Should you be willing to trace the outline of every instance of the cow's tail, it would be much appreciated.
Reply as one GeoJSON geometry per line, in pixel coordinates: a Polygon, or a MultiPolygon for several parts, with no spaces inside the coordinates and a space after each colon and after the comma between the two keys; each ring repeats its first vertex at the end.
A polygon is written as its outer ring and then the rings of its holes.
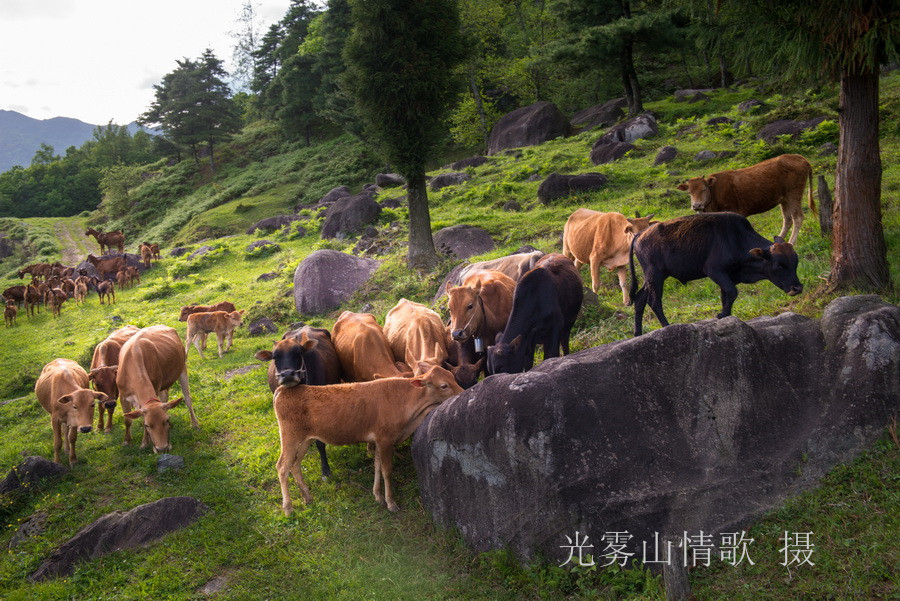
{"type": "Polygon", "coordinates": [[[633,302],[638,289],[636,273],[634,263],[634,247],[638,238],[642,232],[639,232],[633,236],[630,247],[629,256],[629,261],[630,277],[631,281],[630,286],[629,296],[633,304],[633,302]]]}
{"type": "Polygon", "coordinates": [[[808,172],[808,183],[809,187],[808,196],[808,201],[810,210],[814,213],[816,212],[816,206],[814,201],[813,192],[813,172],[811,164],[807,160],[808,172]]]}

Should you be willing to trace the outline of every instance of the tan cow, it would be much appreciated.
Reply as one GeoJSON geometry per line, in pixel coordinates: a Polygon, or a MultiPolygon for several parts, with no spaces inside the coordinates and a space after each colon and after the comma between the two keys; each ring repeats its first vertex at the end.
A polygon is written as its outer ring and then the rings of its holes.
{"type": "Polygon", "coordinates": [[[331,335],[341,366],[344,380],[352,382],[370,381],[379,376],[384,377],[404,375],[394,363],[399,359],[394,357],[383,330],[373,315],[366,313],[362,314],[344,311],[333,326],[331,335]]]}
{"type": "Polygon", "coordinates": [[[303,478],[301,461],[313,440],[317,439],[329,445],[345,445],[363,442],[374,444],[375,461],[373,493],[377,502],[385,504],[390,511],[398,511],[391,489],[392,455],[395,446],[410,436],[430,412],[445,400],[463,391],[448,371],[439,367],[431,367],[423,376],[412,378],[387,378],[373,381],[325,386],[309,386],[279,387],[274,394],[274,408],[279,427],[281,450],[276,466],[283,499],[282,507],[285,514],[290,515],[293,509],[289,489],[289,473],[293,475],[306,504],[312,503],[312,496],[303,478]],[[380,491],[382,478],[384,482],[384,495],[380,491]]]}
{"type": "Polygon", "coordinates": [[[698,212],[733,212],[746,216],[765,212],[780,204],[784,223],[778,237],[784,238],[791,224],[793,228],[789,243],[794,245],[803,221],[802,199],[804,187],[808,184],[808,203],[811,210],[816,211],[813,197],[812,166],[803,156],[795,154],[785,154],[745,168],[714,173],[707,178],[701,177],[692,178],[676,188],[690,193],[692,209],[698,212]]]}
{"type": "Polygon", "coordinates": [[[108,279],[110,275],[114,275],[125,269],[127,265],[126,260],[123,256],[104,258],[96,258],[93,254],[89,254],[87,259],[95,268],[100,274],[101,279],[108,279]]]}
{"type": "Polygon", "coordinates": [[[149,269],[151,266],[151,260],[153,257],[153,252],[151,246],[145,243],[142,243],[139,249],[141,257],[145,267],[145,269],[149,269]]]}
{"type": "Polygon", "coordinates": [[[111,304],[115,303],[115,288],[112,281],[108,280],[104,280],[100,281],[97,281],[95,285],[99,296],[100,304],[104,304],[104,297],[106,298],[107,304],[111,304]]]}
{"type": "Polygon", "coordinates": [[[10,327],[16,323],[16,318],[18,310],[16,304],[14,300],[9,299],[6,302],[4,313],[6,327],[10,327]]]}
{"type": "Polygon", "coordinates": [[[93,383],[95,389],[106,394],[112,400],[112,404],[99,405],[97,430],[109,433],[111,429],[115,402],[119,394],[116,380],[118,369],[119,356],[122,345],[140,329],[133,325],[126,325],[110,334],[106,339],[97,344],[94,350],[90,370],[88,374],[89,381],[93,383]],[[108,414],[108,419],[104,425],[104,413],[108,414]]]}
{"type": "Polygon", "coordinates": [[[184,348],[176,331],[168,326],[158,325],[141,329],[125,342],[120,350],[118,371],[116,380],[125,420],[124,444],[131,444],[130,426],[134,419],[143,418],[144,432],[141,449],[152,443],[154,453],[167,452],[172,448],[169,438],[170,424],[168,410],[178,404],[182,398],[168,403],[168,390],[177,381],[180,386],[184,401],[188,409],[193,427],[200,427],[193,409],[189,390],[184,348]]]}
{"type": "Polygon", "coordinates": [[[75,446],[78,432],[86,433],[91,431],[95,402],[107,403],[108,399],[106,394],[88,389],[88,375],[76,362],[68,359],[56,359],[44,366],[35,386],[35,393],[40,404],[50,414],[53,433],[54,461],[60,464],[60,450],[65,444],[70,466],[77,461],[75,446]]]}
{"type": "Polygon", "coordinates": [[[563,254],[574,261],[575,268],[579,270],[585,264],[589,264],[590,268],[592,290],[596,293],[600,286],[600,268],[605,267],[610,271],[616,271],[623,296],[623,305],[631,306],[627,281],[627,271],[631,241],[636,235],[650,226],[653,214],[644,217],[628,218],[620,213],[612,212],[604,213],[581,207],[572,213],[564,226],[563,239],[563,254]]]}
{"type": "Polygon", "coordinates": [[[205,345],[206,336],[210,333],[215,333],[217,338],[218,354],[220,358],[232,346],[234,329],[242,325],[242,317],[244,310],[231,312],[217,311],[206,313],[194,313],[188,316],[185,344],[185,353],[186,355],[192,342],[202,358],[205,358],[201,344],[205,345]],[[223,342],[225,347],[223,352],[223,342]]]}
{"type": "MultiPolygon", "coordinates": [[[[493,343],[497,333],[504,330],[512,305],[513,295],[516,284],[509,276],[497,271],[475,271],[468,275],[461,286],[448,288],[451,334],[454,340],[464,343],[471,339],[479,340],[484,348],[493,343]]],[[[479,352],[483,349],[475,348],[479,352]]]]}
{"type": "Polygon", "coordinates": [[[68,297],[66,293],[60,288],[51,288],[48,292],[48,302],[51,307],[52,315],[55,317],[59,317],[61,313],[61,307],[68,297]]]}
{"type": "Polygon", "coordinates": [[[194,304],[181,307],[179,318],[179,321],[187,321],[187,318],[190,314],[203,312],[205,313],[217,311],[221,311],[232,312],[236,310],[235,305],[227,300],[210,305],[198,305],[194,304]]]}
{"type": "Polygon", "coordinates": [[[448,357],[445,336],[445,327],[439,315],[424,305],[405,299],[402,299],[387,313],[383,330],[391,349],[393,356],[398,360],[404,360],[418,376],[417,367],[420,363],[443,366],[448,357]]]}

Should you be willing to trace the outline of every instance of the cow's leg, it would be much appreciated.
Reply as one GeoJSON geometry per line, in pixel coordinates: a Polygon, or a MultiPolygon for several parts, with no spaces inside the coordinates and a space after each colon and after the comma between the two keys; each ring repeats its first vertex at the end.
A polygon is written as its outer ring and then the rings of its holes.
{"type": "Polygon", "coordinates": [[[793,227],[789,243],[794,245],[796,241],[804,219],[802,209],[802,205],[798,202],[792,211],[792,215],[793,227]]]}
{"type": "Polygon", "coordinates": [[[320,457],[322,479],[327,480],[331,475],[331,471],[327,460],[326,447],[325,443],[321,442],[320,440],[316,440],[315,443],[317,449],[320,457]]]}
{"type": "Polygon", "coordinates": [[[276,467],[282,494],[282,508],[286,516],[290,515],[292,511],[292,505],[289,490],[289,476],[292,472],[307,505],[312,500],[309,490],[303,479],[300,464],[306,447],[308,447],[309,441],[297,445],[293,440],[288,440],[282,429],[281,436],[281,453],[277,462],[276,467]]]}
{"type": "Polygon", "coordinates": [[[644,310],[646,306],[648,294],[645,285],[637,290],[633,299],[632,299],[635,312],[635,322],[634,335],[638,336],[642,334],[642,322],[644,310]]]}
{"type": "Polygon", "coordinates": [[[54,421],[52,425],[53,427],[53,440],[54,458],[54,462],[61,463],[60,458],[60,453],[63,443],[63,424],[58,421],[54,421]]]}
{"type": "Polygon", "coordinates": [[[199,423],[195,415],[192,405],[192,401],[189,390],[187,373],[185,368],[179,377],[179,383],[184,401],[189,411],[192,426],[196,428],[199,427],[199,423]]]}
{"type": "Polygon", "coordinates": [[[110,433],[112,429],[112,420],[114,411],[114,407],[106,409],[107,413],[107,422],[104,431],[106,433],[110,433]]]}
{"type": "Polygon", "coordinates": [[[788,207],[788,203],[785,202],[780,205],[783,221],[782,227],[779,236],[783,239],[786,235],[790,224],[792,220],[791,213],[790,209],[788,207]]]}
{"type": "Polygon", "coordinates": [[[69,427],[67,434],[67,442],[69,461],[70,466],[74,465],[77,461],[75,446],[77,437],[78,429],[77,427],[69,427]]]}
{"type": "MultiPolygon", "coordinates": [[[[98,403],[97,406],[98,410],[98,414],[97,431],[100,432],[103,430],[104,422],[104,416],[105,408],[102,403],[98,403]]],[[[111,419],[111,413],[110,416],[111,419]]]]}
{"type": "Polygon", "coordinates": [[[592,256],[590,259],[590,267],[591,279],[592,291],[596,294],[599,288],[600,284],[600,273],[601,263],[598,257],[592,256]]]}
{"type": "Polygon", "coordinates": [[[389,511],[393,512],[400,511],[393,498],[391,485],[392,461],[393,445],[388,441],[383,441],[376,444],[376,458],[375,485],[372,490],[378,503],[386,504],[389,511]],[[379,482],[379,477],[383,477],[384,483],[384,496],[382,497],[378,486],[379,482]]]}
{"type": "Polygon", "coordinates": [[[216,332],[218,354],[219,358],[222,358],[224,353],[223,346],[226,342],[226,336],[224,332],[216,332]]]}
{"type": "Polygon", "coordinates": [[[721,295],[722,311],[717,314],[717,318],[722,318],[731,315],[732,307],[738,293],[737,287],[731,278],[725,272],[712,272],[709,276],[720,288],[721,295]]]}
{"type": "Polygon", "coordinates": [[[625,265],[616,268],[620,287],[623,294],[623,302],[624,306],[630,306],[632,302],[629,295],[629,288],[627,284],[627,270],[625,265]]]}
{"type": "Polygon", "coordinates": [[[651,271],[649,274],[645,271],[645,282],[644,287],[647,288],[647,302],[656,316],[662,327],[670,325],[664,314],[662,300],[665,277],[660,277],[651,271]]]}
{"type": "Polygon", "coordinates": [[[204,352],[203,354],[203,349],[200,344],[199,337],[195,335],[194,337],[193,335],[192,341],[195,347],[200,355],[202,359],[205,359],[204,352]]]}

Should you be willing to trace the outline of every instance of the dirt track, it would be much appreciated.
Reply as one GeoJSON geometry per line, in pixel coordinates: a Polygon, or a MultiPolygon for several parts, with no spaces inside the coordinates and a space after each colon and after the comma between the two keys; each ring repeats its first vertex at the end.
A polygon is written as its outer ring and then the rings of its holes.
{"type": "Polygon", "coordinates": [[[54,230],[61,247],[61,262],[65,265],[74,266],[83,261],[88,253],[99,254],[99,246],[93,237],[84,236],[81,222],[68,219],[57,221],[54,225],[54,230]]]}

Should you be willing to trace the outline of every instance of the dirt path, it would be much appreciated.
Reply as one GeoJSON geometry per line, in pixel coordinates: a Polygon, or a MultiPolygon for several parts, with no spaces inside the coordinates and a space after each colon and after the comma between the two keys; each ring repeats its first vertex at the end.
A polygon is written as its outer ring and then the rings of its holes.
{"type": "Polygon", "coordinates": [[[65,265],[76,265],[85,260],[88,253],[99,255],[99,246],[94,238],[83,236],[82,222],[70,219],[54,222],[54,231],[61,246],[61,262],[65,265]]]}

